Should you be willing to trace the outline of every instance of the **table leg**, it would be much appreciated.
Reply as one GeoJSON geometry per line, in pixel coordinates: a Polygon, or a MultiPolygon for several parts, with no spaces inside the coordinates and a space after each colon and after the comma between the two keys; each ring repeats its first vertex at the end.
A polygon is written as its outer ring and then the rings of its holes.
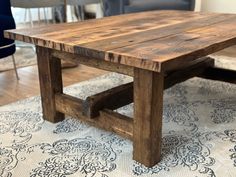
{"type": "Polygon", "coordinates": [[[155,165],[160,161],[161,153],[162,124],[163,103],[164,75],[159,73],[135,68],[134,73],[134,120],[133,143],[133,159],[143,164],[148,167],[151,167],[155,165]]]}
{"type": "Polygon", "coordinates": [[[54,123],[61,121],[64,119],[64,114],[61,113],[56,111],[55,102],[55,94],[58,93],[62,93],[63,91],[62,77],[61,68],[61,60],[56,58],[53,58],[51,54],[51,49],[49,49],[42,47],[37,46],[37,54],[38,68],[39,76],[40,88],[42,104],[43,114],[44,119],[54,123]]]}

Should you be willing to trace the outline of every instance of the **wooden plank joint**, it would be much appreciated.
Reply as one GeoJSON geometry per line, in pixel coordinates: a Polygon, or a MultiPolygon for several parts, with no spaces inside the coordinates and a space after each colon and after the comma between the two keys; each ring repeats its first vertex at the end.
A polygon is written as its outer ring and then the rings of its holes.
{"type": "Polygon", "coordinates": [[[88,118],[90,117],[85,116],[82,114],[83,100],[64,94],[56,94],[55,97],[56,110],[67,115],[69,115],[79,119],[80,120],[89,124],[96,127],[101,128],[108,131],[114,132],[126,138],[131,139],[132,139],[133,133],[133,119],[129,117],[113,111],[108,109],[101,110],[99,111],[99,115],[93,119],[88,118]]]}
{"type": "Polygon", "coordinates": [[[133,82],[122,85],[121,85],[105,91],[92,96],[87,97],[87,98],[83,103],[83,114],[88,117],[93,118],[98,116],[99,115],[99,111],[106,108],[107,109],[109,109],[114,110],[126,105],[127,105],[133,102],[133,82]]]}

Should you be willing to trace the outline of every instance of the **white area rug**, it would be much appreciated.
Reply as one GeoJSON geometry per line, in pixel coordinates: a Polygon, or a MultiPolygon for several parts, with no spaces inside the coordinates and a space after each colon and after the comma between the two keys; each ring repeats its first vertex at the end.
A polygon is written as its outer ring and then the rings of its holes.
{"type": "Polygon", "coordinates": [[[210,56],[215,59],[215,65],[218,67],[231,69],[232,70],[236,70],[236,58],[234,57],[223,56],[218,54],[215,54],[210,56]]]}
{"type": "MultiPolygon", "coordinates": [[[[72,118],[68,117],[64,121],[57,124],[53,124],[42,120],[41,108],[39,96],[17,102],[12,104],[0,107],[0,177],[74,177],[128,177],[132,176],[149,177],[236,177],[236,85],[194,78],[165,91],[164,102],[163,135],[162,161],[152,168],[146,168],[132,160],[133,143],[114,134],[100,130],[82,123],[72,118]]],[[[132,78],[112,73],[89,81],[85,82],[66,88],[66,92],[76,96],[82,98],[113,86],[128,82],[132,78]]],[[[132,104],[119,110],[119,111],[132,117],[132,104]]]]}

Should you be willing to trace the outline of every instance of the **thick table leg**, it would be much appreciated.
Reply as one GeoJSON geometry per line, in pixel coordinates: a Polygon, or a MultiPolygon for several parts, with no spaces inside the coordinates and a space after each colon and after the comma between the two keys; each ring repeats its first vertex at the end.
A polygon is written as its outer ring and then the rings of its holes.
{"type": "Polygon", "coordinates": [[[133,149],[134,147],[133,156],[134,160],[138,161],[148,167],[152,167],[160,161],[161,151],[162,126],[163,101],[164,75],[154,72],[136,68],[134,71],[134,119],[133,142],[133,149]]]}
{"type": "Polygon", "coordinates": [[[61,67],[61,63],[60,59],[54,58],[52,57],[51,53],[51,49],[49,49],[42,47],[37,47],[37,55],[38,65],[39,77],[41,96],[43,112],[43,115],[44,119],[54,123],[61,121],[64,119],[64,114],[61,113],[56,111],[55,102],[55,94],[58,93],[62,93],[63,91],[62,80],[61,67]]]}

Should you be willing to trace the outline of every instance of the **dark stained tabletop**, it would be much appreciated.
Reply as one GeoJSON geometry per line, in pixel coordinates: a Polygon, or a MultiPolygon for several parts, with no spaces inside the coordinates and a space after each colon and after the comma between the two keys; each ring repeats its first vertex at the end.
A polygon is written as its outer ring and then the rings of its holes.
{"type": "Polygon", "coordinates": [[[49,25],[27,29],[21,29],[5,31],[5,37],[26,42],[45,47],[77,54],[131,66],[159,72],[175,67],[175,65],[180,65],[184,62],[194,60],[233,45],[236,44],[236,15],[232,14],[225,14],[207,13],[184,11],[151,11],[146,12],[122,15],[81,22],[49,25]]]}

